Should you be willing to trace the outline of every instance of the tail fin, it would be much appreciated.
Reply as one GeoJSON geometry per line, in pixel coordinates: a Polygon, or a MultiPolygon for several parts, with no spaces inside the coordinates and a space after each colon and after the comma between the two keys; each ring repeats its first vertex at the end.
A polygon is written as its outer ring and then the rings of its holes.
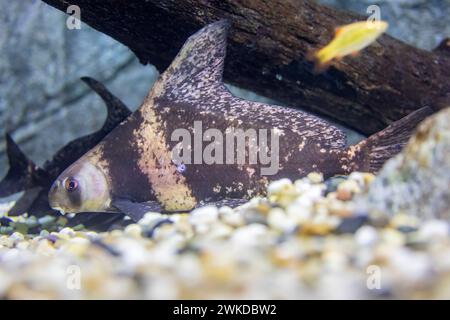
{"type": "Polygon", "coordinates": [[[0,183],[0,197],[5,197],[24,190],[32,188],[40,184],[46,176],[45,172],[36,165],[28,158],[14,141],[10,135],[6,134],[7,155],[10,168],[6,176],[0,183]]]}
{"type": "Polygon", "coordinates": [[[393,123],[383,130],[370,136],[370,137],[353,147],[363,153],[363,160],[364,164],[361,169],[358,164],[358,169],[368,170],[370,172],[375,172],[379,171],[385,162],[400,152],[406,144],[417,126],[420,122],[433,113],[433,110],[429,107],[424,107],[416,111],[393,123]]]}
{"type": "Polygon", "coordinates": [[[319,52],[319,49],[310,49],[306,54],[306,59],[314,64],[313,70],[313,74],[316,75],[320,74],[324,72],[328,69],[331,64],[331,61],[323,62],[317,57],[317,53],[319,52]]]}

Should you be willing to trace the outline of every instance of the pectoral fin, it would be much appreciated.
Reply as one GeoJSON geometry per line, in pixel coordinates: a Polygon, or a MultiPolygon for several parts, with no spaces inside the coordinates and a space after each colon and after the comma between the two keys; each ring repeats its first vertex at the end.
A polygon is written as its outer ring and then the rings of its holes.
{"type": "Polygon", "coordinates": [[[87,228],[98,232],[102,232],[109,231],[116,228],[123,228],[127,225],[131,223],[131,220],[126,220],[123,213],[101,213],[95,212],[97,213],[84,212],[86,213],[77,213],[74,217],[69,219],[67,226],[70,227],[74,227],[80,225],[82,225],[87,228]]]}
{"type": "Polygon", "coordinates": [[[164,212],[163,208],[159,203],[155,201],[151,201],[142,203],[133,202],[127,199],[117,199],[112,202],[112,206],[129,217],[137,223],[146,213],[151,212],[164,212]]]}
{"type": "MultiPolygon", "coordinates": [[[[136,222],[143,218],[144,215],[149,212],[157,212],[167,214],[182,213],[187,211],[168,211],[164,209],[158,202],[154,201],[139,203],[126,199],[117,199],[112,202],[112,206],[129,217],[136,222]]],[[[245,199],[230,199],[228,198],[217,201],[202,201],[195,207],[198,208],[205,206],[214,206],[218,207],[227,206],[234,208],[244,204],[249,201],[245,199]]]]}

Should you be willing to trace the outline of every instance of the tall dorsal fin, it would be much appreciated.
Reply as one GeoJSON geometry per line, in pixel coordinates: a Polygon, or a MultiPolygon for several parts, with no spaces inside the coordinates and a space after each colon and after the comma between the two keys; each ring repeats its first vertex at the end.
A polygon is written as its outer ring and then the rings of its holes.
{"type": "Polygon", "coordinates": [[[127,106],[117,97],[112,94],[102,83],[90,77],[81,77],[81,80],[91,88],[95,92],[99,95],[104,102],[106,106],[107,110],[107,116],[105,121],[101,129],[105,134],[108,133],[131,114],[131,112],[127,106]]]}
{"type": "Polygon", "coordinates": [[[175,96],[180,97],[180,95],[193,94],[198,90],[214,84],[222,82],[222,76],[226,51],[227,36],[230,23],[226,20],[221,20],[206,26],[190,37],[188,39],[168,69],[163,73],[158,81],[166,95],[175,94],[175,96]]]}

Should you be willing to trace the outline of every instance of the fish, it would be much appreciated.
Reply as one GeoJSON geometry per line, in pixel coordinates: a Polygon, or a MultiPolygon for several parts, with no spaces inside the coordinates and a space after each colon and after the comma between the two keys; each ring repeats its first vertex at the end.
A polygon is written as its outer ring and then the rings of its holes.
{"type": "Polygon", "coordinates": [[[372,21],[361,21],[353,23],[336,28],[334,37],[330,43],[324,47],[318,50],[312,50],[307,55],[308,60],[315,62],[314,72],[319,73],[327,69],[333,60],[339,60],[346,56],[351,55],[355,56],[362,50],[375,42],[388,28],[388,23],[385,21],[376,20],[372,21]]]}
{"type": "Polygon", "coordinates": [[[49,180],[47,172],[34,163],[31,159],[29,159],[13,139],[10,133],[5,133],[6,147],[6,152],[9,163],[9,169],[6,175],[0,183],[0,198],[6,197],[24,190],[31,189],[38,185],[53,182],[49,180]]]}
{"type": "Polygon", "coordinates": [[[221,201],[231,204],[258,196],[264,196],[269,182],[283,178],[297,179],[304,177],[311,172],[320,172],[326,177],[357,171],[376,172],[386,160],[399,152],[418,123],[432,111],[427,107],[420,109],[355,145],[347,147],[345,134],[339,129],[320,118],[296,109],[245,100],[234,96],[223,83],[222,77],[226,52],[227,35],[230,28],[230,22],[222,20],[208,25],[189,37],[171,64],[159,77],[138,109],[112,131],[97,145],[66,169],[54,182],[49,192],[49,204],[55,209],[65,213],[98,212],[107,213],[122,212],[136,222],[148,211],[168,212],[186,212],[203,205],[215,204],[221,201]],[[225,148],[227,133],[231,137],[232,147],[225,148]],[[239,148],[244,149],[244,159],[239,157],[239,148]],[[237,141],[238,134],[244,133],[244,140],[237,141]],[[250,150],[255,151],[257,158],[252,160],[250,150]],[[265,133],[255,137],[252,132],[265,133]]]}
{"type": "Polygon", "coordinates": [[[87,77],[80,78],[84,83],[101,97],[105,104],[107,112],[105,121],[101,128],[95,132],[71,141],[57,151],[53,157],[44,163],[42,167],[35,164],[20,148],[9,133],[5,134],[6,146],[6,153],[9,165],[9,169],[5,177],[0,182],[0,197],[6,197],[24,190],[23,194],[9,211],[9,216],[15,216],[27,213],[38,217],[50,213],[51,209],[48,203],[48,192],[54,180],[70,165],[98,143],[112,130],[121,122],[127,118],[131,113],[128,107],[119,99],[109,92],[105,86],[95,79],[87,77]]]}

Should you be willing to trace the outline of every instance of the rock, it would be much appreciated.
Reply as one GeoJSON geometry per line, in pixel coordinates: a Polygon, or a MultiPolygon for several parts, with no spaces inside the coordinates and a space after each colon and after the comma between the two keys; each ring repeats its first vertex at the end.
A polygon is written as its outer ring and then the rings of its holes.
{"type": "Polygon", "coordinates": [[[401,213],[425,219],[439,218],[449,220],[450,216],[450,108],[446,108],[422,122],[416,132],[402,152],[394,158],[387,162],[371,185],[368,193],[364,196],[362,201],[370,210],[384,212],[392,215],[401,213]]]}

